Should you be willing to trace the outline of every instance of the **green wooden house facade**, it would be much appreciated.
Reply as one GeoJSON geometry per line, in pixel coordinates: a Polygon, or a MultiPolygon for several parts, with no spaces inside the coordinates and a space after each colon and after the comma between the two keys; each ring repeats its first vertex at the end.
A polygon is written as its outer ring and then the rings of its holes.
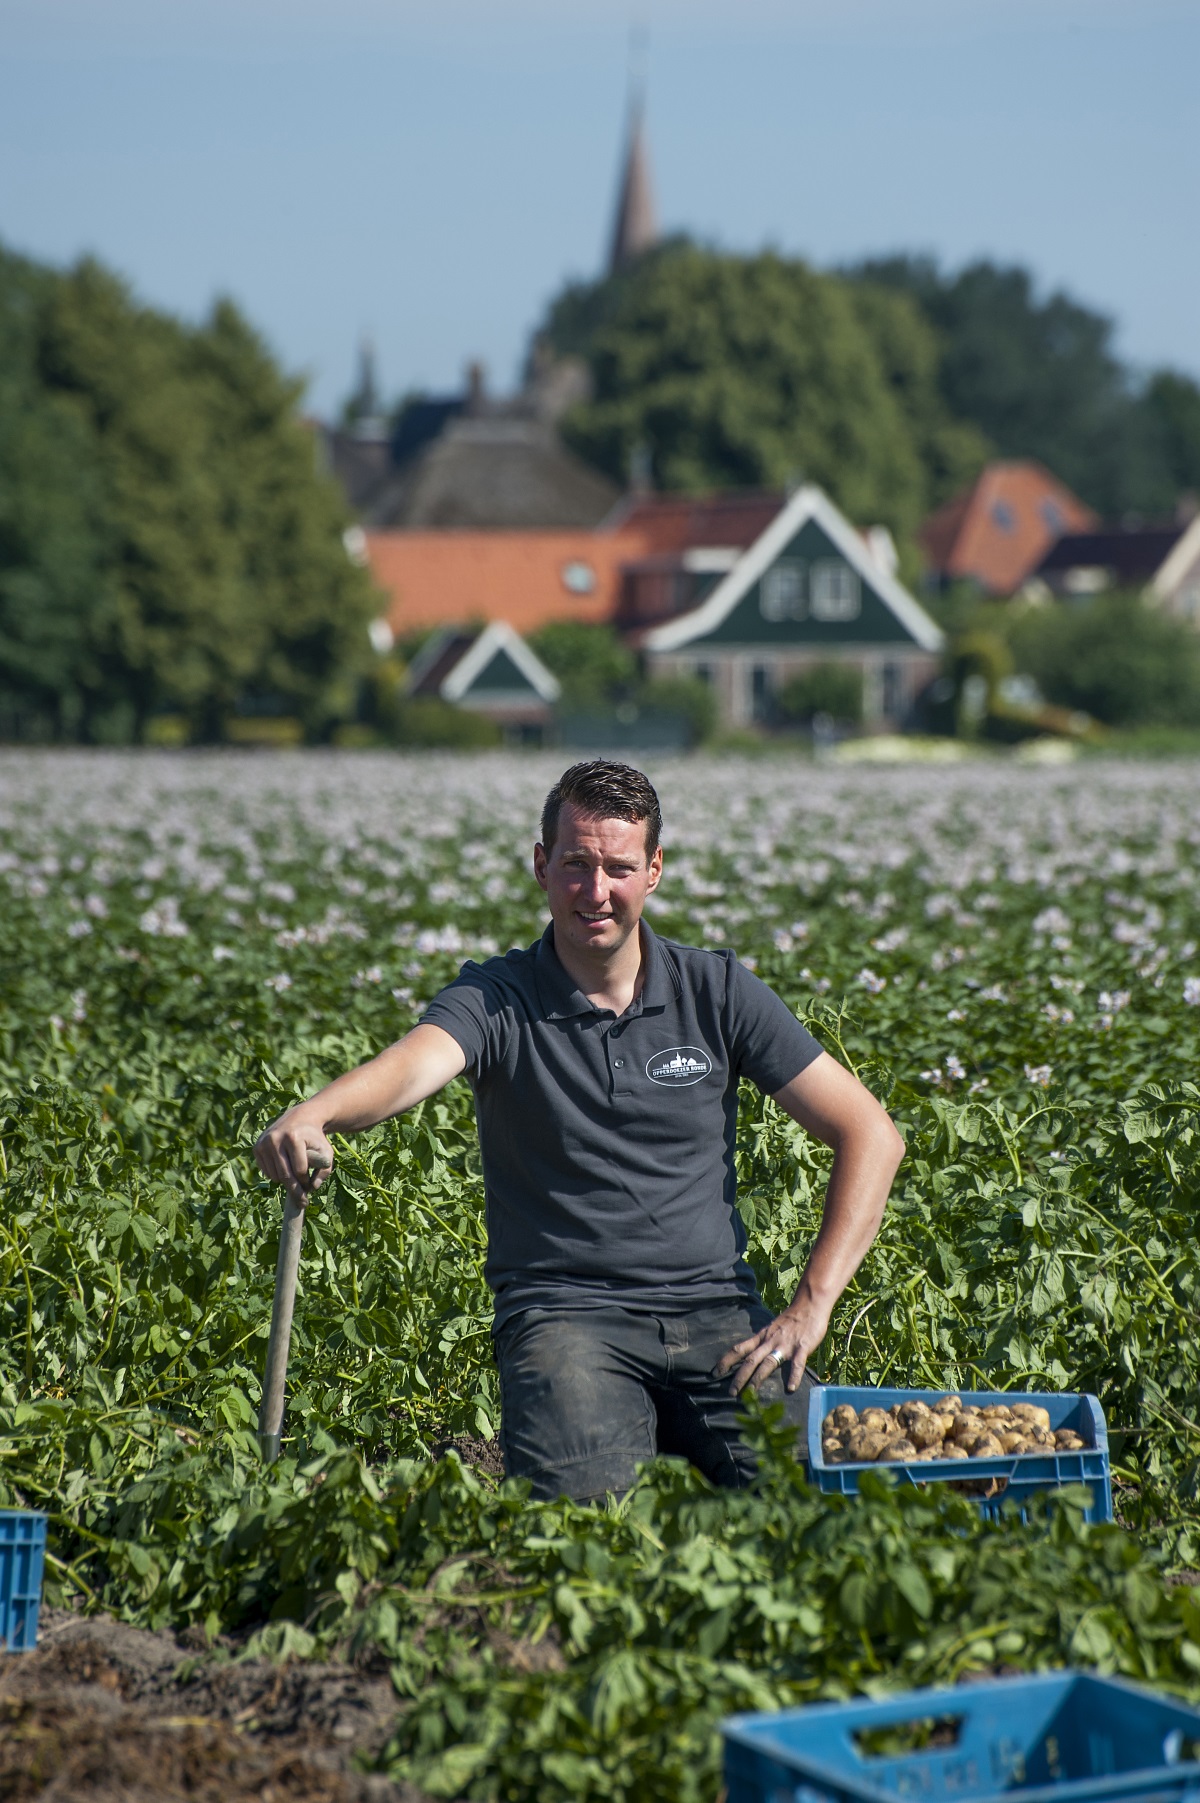
{"type": "Polygon", "coordinates": [[[937,625],[821,490],[809,485],[798,490],[697,607],[649,631],[641,646],[654,676],[699,676],[713,685],[722,725],[735,728],[772,722],[777,694],[790,679],[819,663],[845,663],[862,672],[864,725],[873,730],[900,728],[910,721],[919,696],[938,672],[944,637],[937,625]]]}
{"type": "Polygon", "coordinates": [[[434,696],[459,707],[485,715],[506,729],[510,737],[539,739],[551,719],[561,689],[557,680],[511,625],[495,621],[481,630],[461,632],[450,630],[433,635],[414,661],[408,673],[407,692],[413,697],[434,696]]]}

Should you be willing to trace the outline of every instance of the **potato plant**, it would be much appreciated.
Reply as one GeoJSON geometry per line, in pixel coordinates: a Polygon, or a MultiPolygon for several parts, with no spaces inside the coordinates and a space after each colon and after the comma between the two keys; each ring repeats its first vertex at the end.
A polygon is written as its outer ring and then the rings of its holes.
{"type": "MultiPolygon", "coordinates": [[[[530,942],[545,919],[527,867],[539,802],[558,768],[546,759],[0,753],[0,1499],[50,1510],[52,1590],[149,1625],[194,1623],[291,1657],[330,1647],[391,1662],[398,1696],[388,1768],[447,1798],[713,1798],[722,1712],[989,1671],[1086,1662],[1200,1696],[1200,1608],[1170,1572],[1200,1564],[1200,1259],[1194,1230],[1200,1193],[1200,787],[1188,766],[1100,763],[1050,771],[1001,765],[863,773],[766,760],[668,763],[654,770],[667,811],[667,873],[651,919],[659,932],[737,948],[889,1105],[910,1145],[885,1225],[814,1362],[834,1382],[967,1391],[1095,1390],[1109,1416],[1118,1525],[1087,1528],[1070,1493],[1020,1521],[983,1522],[966,1496],[893,1490],[885,1473],[866,1473],[862,1499],[823,1499],[804,1487],[777,1423],[756,1419],[764,1477],[752,1493],[718,1494],[673,1460],[650,1465],[630,1498],[604,1509],[537,1504],[436,1454],[448,1439],[496,1429],[480,1178],[469,1087],[461,1082],[407,1117],[340,1146],[336,1174],[306,1223],[284,1459],[264,1470],[253,1441],[281,1203],[252,1166],[253,1135],[285,1103],[404,1031],[463,959],[530,942]]],[[[783,1301],[815,1233],[828,1154],[750,1090],[738,1128],[743,1210],[764,1295],[783,1301]]]]}

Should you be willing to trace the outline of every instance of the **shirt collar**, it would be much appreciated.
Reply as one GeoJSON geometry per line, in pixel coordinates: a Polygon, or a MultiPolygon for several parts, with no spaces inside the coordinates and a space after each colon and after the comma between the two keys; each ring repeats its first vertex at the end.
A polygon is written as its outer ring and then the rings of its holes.
{"type": "MultiPolygon", "coordinates": [[[[565,1019],[596,1012],[592,1004],[576,985],[560,961],[554,949],[554,930],[552,921],[547,926],[539,942],[536,955],[536,982],[545,1016],[550,1019],[565,1019]]],[[[645,969],[642,991],[628,1012],[634,1014],[667,1006],[679,992],[679,985],[670,962],[658,937],[643,918],[640,924],[642,951],[645,969]]]]}

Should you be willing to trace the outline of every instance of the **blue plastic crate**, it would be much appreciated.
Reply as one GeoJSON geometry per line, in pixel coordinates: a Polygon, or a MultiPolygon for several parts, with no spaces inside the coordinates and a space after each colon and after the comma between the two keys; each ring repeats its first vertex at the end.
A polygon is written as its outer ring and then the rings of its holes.
{"type": "Polygon", "coordinates": [[[822,1451],[821,1426],[832,1408],[847,1402],[860,1411],[869,1405],[889,1409],[895,1404],[914,1399],[931,1403],[946,1391],[817,1385],[811,1393],[808,1421],[808,1456],[811,1480],[825,1493],[857,1494],[862,1473],[867,1470],[886,1470],[900,1483],[963,1482],[1002,1485],[993,1497],[973,1497],[984,1515],[995,1519],[1006,1502],[1022,1505],[1033,1494],[1080,1482],[1092,1488],[1092,1501],[1085,1518],[1093,1522],[1112,1521],[1111,1473],[1105,1417],[1097,1398],[1089,1394],[958,1392],[977,1406],[1023,1402],[1040,1405],[1049,1412],[1052,1429],[1071,1428],[1086,1442],[1084,1450],[992,1458],[876,1464],[826,1464],[822,1451]]]}
{"type": "Polygon", "coordinates": [[[1082,1803],[1109,1799],[1161,1803],[1196,1803],[1200,1796],[1200,1712],[1120,1680],[1070,1671],[1031,1678],[993,1680],[961,1687],[913,1691],[885,1700],[822,1705],[731,1718],[723,1724],[727,1803],[885,1803],[1018,1797],[1021,1803],[1082,1803]],[[912,1725],[935,1729],[932,1744],[897,1752],[894,1737],[912,1725]]]}
{"type": "Polygon", "coordinates": [[[42,1585],[47,1523],[47,1516],[40,1511],[0,1509],[0,1651],[26,1651],[35,1648],[42,1585]]]}

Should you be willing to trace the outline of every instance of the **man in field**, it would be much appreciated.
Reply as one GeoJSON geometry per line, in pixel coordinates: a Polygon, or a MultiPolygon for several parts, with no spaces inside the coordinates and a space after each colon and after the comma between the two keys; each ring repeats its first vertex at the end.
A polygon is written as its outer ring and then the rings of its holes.
{"type": "Polygon", "coordinates": [[[748,1388],[785,1403],[786,1417],[802,1428],[807,1414],[807,1358],[824,1337],[832,1310],[875,1236],[904,1144],[888,1116],[857,1079],[822,1051],[781,1000],[728,952],[700,950],[658,939],[641,915],[663,872],[659,799],[641,772],[603,760],[572,766],[548,794],[533,866],[552,920],[535,946],[465,967],[404,1039],[278,1118],[255,1148],[261,1169],[302,1203],[322,1180],[309,1166],[333,1161],[329,1133],[360,1131],[416,1105],[466,1070],[474,1088],[483,1159],[505,1468],[530,1478],[535,1496],[591,1499],[631,1487],[637,1463],[658,1453],[682,1454],[719,1485],[744,1485],[755,1461],[740,1436],[738,1396],[748,1388]],[[821,1227],[793,1301],[773,1319],[744,1260],[745,1236],[736,1208],[735,1139],[738,1082],[745,1076],[835,1153],[821,1227]]]}

